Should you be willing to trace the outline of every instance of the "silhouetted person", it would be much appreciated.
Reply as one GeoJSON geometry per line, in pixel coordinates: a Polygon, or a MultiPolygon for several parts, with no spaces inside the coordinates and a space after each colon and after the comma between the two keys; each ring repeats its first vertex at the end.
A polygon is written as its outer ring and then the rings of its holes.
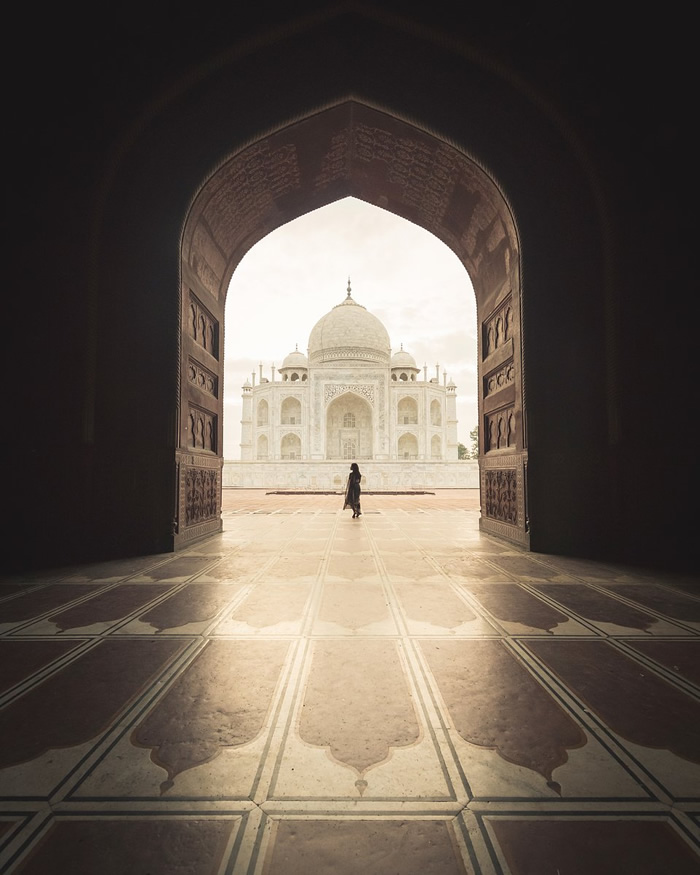
{"type": "Polygon", "coordinates": [[[358,464],[353,462],[350,467],[350,472],[347,484],[343,509],[350,507],[353,511],[353,518],[359,517],[361,514],[360,497],[361,493],[361,474],[358,464]]]}

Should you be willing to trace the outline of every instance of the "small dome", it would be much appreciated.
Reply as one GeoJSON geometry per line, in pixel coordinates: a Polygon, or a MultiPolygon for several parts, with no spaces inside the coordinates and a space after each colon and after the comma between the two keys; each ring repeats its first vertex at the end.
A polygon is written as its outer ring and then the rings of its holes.
{"type": "Polygon", "coordinates": [[[306,355],[298,351],[298,346],[294,351],[288,354],[283,361],[280,370],[287,368],[308,368],[308,360],[306,355]]]}
{"type": "Polygon", "coordinates": [[[351,296],[350,283],[348,283],[347,296],[345,300],[320,319],[312,329],[309,339],[309,360],[318,364],[339,361],[347,361],[388,364],[390,356],[390,341],[386,329],[379,319],[367,311],[365,307],[355,302],[351,296]]]}
{"type": "Polygon", "coordinates": [[[401,345],[401,349],[392,355],[391,360],[391,368],[406,368],[418,370],[416,364],[415,360],[411,354],[403,350],[403,345],[401,345]]]}

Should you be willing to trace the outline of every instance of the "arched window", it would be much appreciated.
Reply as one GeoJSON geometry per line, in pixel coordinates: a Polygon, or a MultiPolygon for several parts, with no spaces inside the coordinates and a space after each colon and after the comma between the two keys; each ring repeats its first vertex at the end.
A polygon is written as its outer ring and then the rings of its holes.
{"type": "Polygon", "coordinates": [[[410,433],[407,433],[400,436],[398,443],[398,457],[405,460],[416,459],[418,452],[418,445],[416,436],[410,433]]]}
{"type": "Polygon", "coordinates": [[[281,425],[300,425],[302,420],[301,413],[301,405],[298,399],[292,397],[283,399],[281,407],[281,425]]]}
{"type": "Polygon", "coordinates": [[[257,412],[257,422],[258,426],[266,426],[268,423],[268,419],[269,411],[268,404],[266,400],[262,400],[258,403],[257,412]]]}
{"type": "Polygon", "coordinates": [[[264,435],[260,435],[257,442],[257,460],[266,460],[268,457],[268,438],[264,435]]]}
{"type": "Polygon", "coordinates": [[[418,420],[418,408],[416,400],[410,397],[405,397],[400,400],[398,405],[397,412],[398,424],[402,425],[409,424],[417,424],[418,420]]]}
{"type": "Polygon", "coordinates": [[[441,440],[439,435],[434,435],[431,440],[431,459],[442,459],[442,451],[441,440]]]}
{"type": "Polygon", "coordinates": [[[356,428],[356,418],[354,413],[350,412],[345,412],[343,419],[343,427],[348,428],[356,428]]]}
{"type": "Polygon", "coordinates": [[[355,440],[347,439],[343,441],[343,459],[348,460],[356,458],[357,453],[356,444],[355,440]]]}
{"type": "Polygon", "coordinates": [[[431,403],[430,409],[431,425],[438,426],[442,425],[442,414],[440,402],[435,398],[431,403]]]}
{"type": "Polygon", "coordinates": [[[299,436],[295,434],[288,434],[283,437],[281,444],[281,455],[283,460],[293,460],[301,458],[301,442],[299,436]]]}

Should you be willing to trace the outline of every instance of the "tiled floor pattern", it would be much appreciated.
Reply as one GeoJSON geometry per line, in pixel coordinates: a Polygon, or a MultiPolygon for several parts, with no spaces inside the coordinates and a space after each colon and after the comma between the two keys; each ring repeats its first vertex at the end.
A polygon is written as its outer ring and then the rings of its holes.
{"type": "Polygon", "coordinates": [[[523,553],[478,532],[478,492],[439,491],[433,496],[364,496],[362,518],[340,511],[341,496],[277,496],[234,490],[225,495],[225,531],[179,554],[143,557],[3,581],[0,590],[0,871],[23,873],[306,875],[496,875],[683,875],[700,872],[700,595],[696,582],[596,563],[523,553]]]}

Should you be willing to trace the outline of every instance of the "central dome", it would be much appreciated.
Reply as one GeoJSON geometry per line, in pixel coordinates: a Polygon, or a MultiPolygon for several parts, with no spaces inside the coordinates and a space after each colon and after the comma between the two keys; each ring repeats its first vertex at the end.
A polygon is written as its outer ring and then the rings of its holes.
{"type": "Polygon", "coordinates": [[[381,321],[352,299],[349,281],[345,301],[335,307],[318,321],[310,333],[308,347],[309,362],[316,365],[339,361],[359,363],[388,364],[390,357],[390,346],[389,335],[381,321]]]}

